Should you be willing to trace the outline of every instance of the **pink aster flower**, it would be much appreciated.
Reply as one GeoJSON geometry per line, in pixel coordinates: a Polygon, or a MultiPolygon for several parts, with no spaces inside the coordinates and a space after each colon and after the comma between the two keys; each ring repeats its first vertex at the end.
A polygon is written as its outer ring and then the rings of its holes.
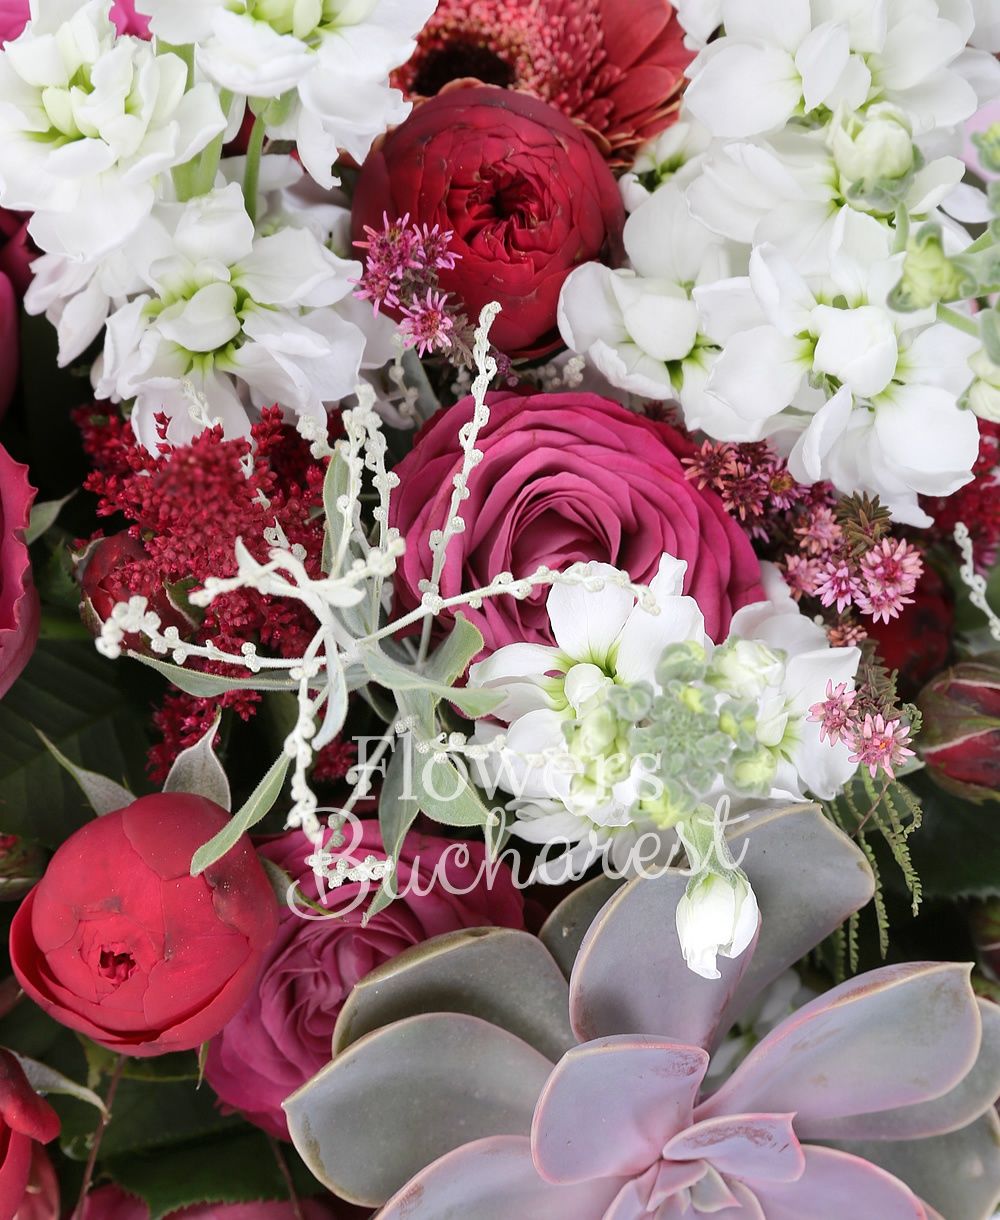
{"type": "Polygon", "coordinates": [[[880,768],[893,780],[895,776],[894,769],[915,753],[908,746],[910,735],[909,727],[902,725],[899,719],[885,720],[882,714],[872,716],[869,712],[857,730],[852,743],[855,753],[851,755],[850,760],[868,768],[873,779],[880,768]]]}
{"type": "Polygon", "coordinates": [[[811,511],[805,523],[795,529],[796,536],[801,540],[802,548],[807,553],[815,556],[824,555],[840,546],[843,540],[843,531],[830,507],[823,505],[816,505],[811,511]]]}
{"type": "Polygon", "coordinates": [[[602,137],[613,164],[627,164],[638,145],[656,136],[674,120],[691,54],[684,46],[682,30],[669,0],[526,0],[439,0],[436,12],[421,32],[415,54],[395,75],[394,82],[411,97],[433,97],[451,82],[473,78],[483,83],[525,91],[545,101],[602,137]]]}
{"type": "Polygon", "coordinates": [[[862,557],[860,563],[860,575],[864,583],[855,600],[861,612],[885,623],[898,615],[904,606],[914,602],[910,596],[923,572],[923,562],[920,554],[908,541],[885,538],[862,557]]]}
{"type": "Polygon", "coordinates": [[[428,289],[424,298],[414,297],[410,305],[401,308],[402,320],[399,327],[409,346],[415,346],[420,356],[451,347],[455,323],[449,308],[449,294],[428,289]]]}
{"type": "Polygon", "coordinates": [[[827,681],[826,698],[810,707],[808,721],[820,723],[820,740],[829,739],[831,746],[842,740],[847,741],[851,738],[852,709],[857,693],[843,682],[834,687],[831,679],[827,681]]]}
{"type": "Polygon", "coordinates": [[[828,560],[822,567],[814,593],[825,607],[836,604],[837,612],[841,613],[854,602],[861,591],[861,586],[851,565],[844,559],[828,560]]]}
{"type": "Polygon", "coordinates": [[[791,554],[786,557],[784,568],[784,574],[785,580],[796,600],[813,594],[816,587],[821,578],[822,564],[819,560],[798,554],[791,554]]]}

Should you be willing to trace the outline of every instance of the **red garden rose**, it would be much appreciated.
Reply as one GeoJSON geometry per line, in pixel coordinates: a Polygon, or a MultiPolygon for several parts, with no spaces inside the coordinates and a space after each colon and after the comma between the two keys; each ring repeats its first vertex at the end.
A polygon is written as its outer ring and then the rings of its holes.
{"type": "MultiPolygon", "coordinates": [[[[205,1076],[221,1099],[270,1133],[288,1139],[282,1102],[330,1060],[332,1033],[340,1008],[355,983],[377,966],[430,937],[467,927],[491,925],[524,928],[522,899],[504,865],[497,868],[491,884],[476,880],[485,860],[483,844],[463,843],[411,833],[404,842],[396,872],[401,896],[364,926],[362,920],[374,888],[347,883],[328,897],[329,911],[344,911],[357,900],[357,906],[339,918],[302,919],[290,910],[282,911],[279,933],[267,953],[257,986],[241,1010],[210,1045],[205,1076]],[[429,890],[436,866],[441,866],[453,888],[470,892],[453,894],[437,883],[429,890]],[[405,892],[414,874],[419,878],[420,893],[405,892]],[[468,852],[465,864],[457,852],[468,852]]],[[[298,878],[304,895],[317,899],[315,877],[303,861],[312,848],[297,830],[267,842],[261,852],[294,878],[298,878]]],[[[358,824],[359,841],[344,846],[354,859],[385,858],[376,822],[358,824]]]]}
{"type": "MultiPolygon", "coordinates": [[[[522,395],[500,392],[489,396],[490,419],[475,443],[484,456],[469,480],[470,496],[461,507],[467,530],[450,541],[440,589],[445,598],[483,586],[503,570],[523,578],[543,564],[557,571],[579,561],[601,560],[626,571],[636,583],[649,583],[664,551],[687,562],[684,591],[699,601],[707,631],[716,641],[725,637],[732,614],[743,605],[763,598],[759,564],[747,536],[711,490],[700,490],[686,477],[681,458],[693,451],[693,445],[671,427],[637,415],[600,396],[582,393],[522,395]]],[[[473,416],[473,400],[468,398],[436,414],[420,433],[411,452],[395,467],[401,483],[393,494],[390,518],[407,543],[396,574],[396,591],[402,609],[416,608],[422,598],[419,585],[431,572],[430,531],[443,528],[448,516],[454,475],[463,467],[458,431],[473,416]]],[[[548,589],[542,586],[524,602],[508,597],[487,599],[480,610],[461,610],[482,632],[488,650],[519,641],[553,644],[545,605],[548,589]]]]}
{"type": "Polygon", "coordinates": [[[457,294],[473,322],[486,302],[498,301],[504,309],[490,332],[496,348],[512,356],[542,353],[557,346],[556,313],[561,286],[572,269],[591,260],[618,261],[624,212],[616,182],[592,141],[558,110],[528,95],[492,87],[454,87],[421,105],[367,158],[355,190],[352,219],[355,240],[363,240],[365,225],[381,231],[384,215],[452,231],[451,251],[461,256],[454,270],[440,271],[440,288],[457,294]]]}
{"type": "Polygon", "coordinates": [[[197,878],[189,875],[193,853],[228,823],[229,814],[209,800],[188,794],[154,794],[90,822],[67,839],[56,851],[43,877],[19,907],[11,926],[10,947],[13,969],[24,991],[55,1019],[115,1051],[141,1057],[194,1048],[218,1032],[245,1000],[277,925],[276,899],[247,836],[197,878]]]}
{"type": "Polygon", "coordinates": [[[37,642],[39,623],[39,600],[32,581],[28,550],[24,540],[24,531],[28,524],[35,490],[28,481],[28,468],[14,461],[4,448],[0,446],[0,551],[0,698],[4,695],[24,668],[37,642]]]}
{"type": "Polygon", "coordinates": [[[12,1220],[24,1202],[36,1149],[39,1144],[47,1143],[58,1135],[60,1127],[59,1119],[50,1105],[36,1094],[29,1083],[16,1057],[8,1051],[0,1049],[0,1220],[12,1220]]]}

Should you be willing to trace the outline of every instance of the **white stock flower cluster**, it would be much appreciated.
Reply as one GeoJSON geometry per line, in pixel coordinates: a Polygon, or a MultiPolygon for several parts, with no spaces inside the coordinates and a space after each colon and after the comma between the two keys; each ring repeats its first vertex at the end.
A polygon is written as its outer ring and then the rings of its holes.
{"type": "Polygon", "coordinates": [[[801,613],[776,569],[765,564],[766,600],[745,607],[734,614],[726,642],[716,646],[707,635],[697,602],[681,593],[686,564],[666,554],[650,587],[653,609],[639,603],[613,567],[593,565],[606,582],[602,590],[556,584],[546,603],[556,646],[517,643],[503,647],[470,668],[468,684],[504,694],[491,722],[479,720],[475,741],[495,747],[477,765],[482,786],[511,793],[512,833],[533,843],[565,846],[565,854],[539,862],[538,879],[555,882],[580,875],[607,850],[615,861],[634,847],[638,835],[670,831],[691,817],[697,805],[731,796],[798,800],[833,797],[856,770],[846,743],[824,744],[808,713],[831,680],[852,687],[861,657],[857,647],[830,647],[824,629],[801,613]]]}
{"type": "Polygon", "coordinates": [[[409,106],[389,84],[389,73],[412,53],[414,35],[434,9],[434,0],[185,0],[146,0],[153,39],[119,35],[109,16],[112,0],[32,0],[25,31],[0,51],[0,206],[31,212],[30,234],[42,251],[25,303],[30,313],[45,313],[58,329],[60,364],[82,358],[103,333],[103,349],[91,371],[98,396],[133,403],[132,421],[138,440],[149,448],[186,442],[205,427],[221,423],[227,436],[247,434],[255,408],[277,402],[294,415],[325,419],[324,404],[352,395],[364,370],[377,368],[393,357],[392,326],[352,297],[362,264],[350,257],[349,212],[332,199],[333,167],[343,152],[361,161],[376,136],[405,117],[409,106]],[[224,156],[224,142],[236,135],[248,106],[255,120],[246,155],[224,156]],[[266,139],[296,142],[298,159],[265,147],[266,139]]]}
{"type": "Polygon", "coordinates": [[[720,5],[680,5],[692,45],[703,47],[693,63],[680,121],[642,152],[621,186],[630,215],[624,232],[628,266],[617,270],[590,263],[572,274],[563,288],[559,316],[562,337],[617,389],[654,400],[678,399],[688,425],[723,441],[773,440],[800,481],[830,480],[840,491],[876,493],[900,522],[929,525],[917,495],[947,496],[969,481],[979,445],[976,418],[959,403],[975,376],[969,362],[981,348],[971,317],[960,310],[897,312],[888,299],[901,274],[911,224],[930,218],[942,223],[952,253],[967,248],[972,239],[960,223],[989,219],[985,197],[962,182],[961,123],[1000,94],[1000,22],[990,0],[769,0],[766,5],[724,0],[720,5]],[[724,35],[704,45],[718,20],[724,35]]]}

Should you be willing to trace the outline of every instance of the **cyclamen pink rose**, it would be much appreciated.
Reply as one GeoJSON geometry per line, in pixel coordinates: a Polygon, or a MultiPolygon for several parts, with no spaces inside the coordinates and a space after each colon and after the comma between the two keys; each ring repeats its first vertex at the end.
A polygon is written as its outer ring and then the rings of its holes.
{"type": "MultiPolygon", "coordinates": [[[[310,920],[283,909],[278,934],[264,960],[257,986],[241,1010],[210,1044],[205,1075],[221,1100],[273,1135],[289,1138],[281,1103],[329,1060],[332,1034],[340,1008],[356,982],[376,967],[414,945],[442,933],[485,925],[524,928],[523,903],[506,866],[498,867],[490,883],[477,879],[486,855],[482,843],[464,843],[412,833],[405,840],[396,874],[401,896],[364,927],[361,920],[377,886],[362,895],[360,883],[347,884],[330,894],[328,910],[343,911],[362,898],[344,917],[310,920]],[[470,891],[453,894],[437,883],[427,892],[436,869],[440,869],[453,889],[470,891]],[[419,878],[419,892],[406,893],[412,877],[419,878]]],[[[301,892],[315,901],[318,897],[314,876],[305,861],[312,848],[302,832],[294,831],[263,843],[259,851],[301,884],[301,892]]],[[[352,859],[385,858],[377,822],[361,823],[360,838],[351,851],[352,859]]]]}
{"type": "Polygon", "coordinates": [[[38,638],[40,611],[38,596],[32,581],[30,561],[24,538],[35,490],[28,481],[28,467],[14,461],[4,448],[0,446],[0,572],[0,698],[4,695],[27,664],[38,638]]]}
{"type": "MultiPolygon", "coordinates": [[[[693,445],[673,427],[638,415],[605,398],[589,393],[536,394],[496,393],[488,396],[490,419],[475,443],[484,456],[469,478],[469,497],[461,507],[467,529],[450,541],[440,591],[445,598],[486,585],[503,570],[525,578],[542,564],[559,571],[580,560],[611,563],[642,585],[652,579],[665,552],[688,563],[683,592],[697,599],[710,637],[724,639],[733,613],[744,605],[763,599],[759,564],[746,533],[727,512],[718,496],[686,479],[682,459],[693,452],[693,445]]],[[[401,609],[414,608],[421,600],[420,582],[431,576],[430,534],[448,521],[454,476],[463,468],[459,431],[473,416],[473,398],[437,413],[419,434],[412,450],[395,468],[401,482],[391,500],[390,521],[404,537],[407,549],[396,571],[396,591],[401,609]]],[[[463,606],[461,612],[482,632],[488,650],[519,642],[553,644],[545,605],[548,587],[542,586],[523,602],[509,597],[486,599],[479,611],[463,606]]]]}

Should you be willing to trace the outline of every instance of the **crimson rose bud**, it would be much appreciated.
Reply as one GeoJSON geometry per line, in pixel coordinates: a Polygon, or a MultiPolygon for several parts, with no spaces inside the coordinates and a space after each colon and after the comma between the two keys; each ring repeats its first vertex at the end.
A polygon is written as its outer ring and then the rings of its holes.
{"type": "Polygon", "coordinates": [[[543,354],[559,345],[555,314],[562,284],[575,267],[593,260],[616,262],[620,257],[624,211],[616,181],[593,142],[574,123],[550,105],[523,93],[488,86],[451,88],[420,105],[366,160],[355,190],[352,213],[353,239],[363,241],[365,225],[381,232],[384,214],[391,220],[409,215],[411,222],[453,232],[450,250],[461,257],[454,269],[439,272],[440,289],[457,294],[473,323],[486,303],[497,300],[504,309],[490,331],[494,345],[510,356],[543,354]]]}
{"type": "Polygon", "coordinates": [[[1000,654],[985,654],[973,660],[962,662],[941,674],[925,687],[917,699],[924,718],[918,744],[929,773],[941,786],[971,800],[1000,799],[1000,654]]]}
{"type": "Polygon", "coordinates": [[[0,1050],[0,1220],[12,1220],[24,1201],[37,1143],[47,1143],[58,1135],[60,1127],[59,1119],[52,1107],[34,1092],[15,1056],[7,1050],[0,1050]]]}
{"type": "Polygon", "coordinates": [[[243,1003],[254,984],[263,954],[277,929],[277,904],[270,884],[247,836],[243,838],[221,859],[196,878],[189,875],[193,853],[228,823],[229,815],[212,801],[192,795],[157,793],[88,823],[59,846],[41,880],[19,906],[11,927],[10,948],[13,969],[24,991],[55,1019],[114,1051],[142,1057],[194,1048],[215,1035],[243,1003]]]}
{"type": "MultiPolygon", "coordinates": [[[[193,623],[174,603],[158,575],[154,578],[150,573],[150,557],[141,541],[126,531],[92,541],[76,559],[76,577],[82,589],[81,617],[90,630],[97,636],[117,604],[137,595],[145,596],[150,609],[158,614],[163,628],[175,626],[183,638],[190,633],[193,623]]],[[[135,651],[148,651],[147,643],[137,633],[125,636],[125,646],[135,651]]]]}

